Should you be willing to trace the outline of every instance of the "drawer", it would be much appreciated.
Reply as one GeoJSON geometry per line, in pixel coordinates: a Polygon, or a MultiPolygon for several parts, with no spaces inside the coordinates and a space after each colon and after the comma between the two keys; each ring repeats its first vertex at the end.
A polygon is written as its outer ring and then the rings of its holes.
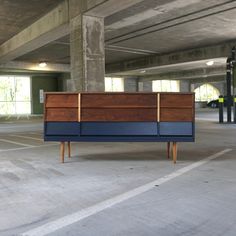
{"type": "Polygon", "coordinates": [[[194,95],[192,94],[180,94],[172,93],[174,94],[169,93],[171,94],[161,94],[160,97],[160,106],[163,107],[193,107],[194,105],[194,95]]]}
{"type": "Polygon", "coordinates": [[[192,136],[193,134],[193,123],[191,122],[160,122],[159,127],[160,131],[160,135],[163,136],[192,136]]]}
{"type": "Polygon", "coordinates": [[[78,121],[78,109],[76,108],[47,108],[46,110],[45,117],[45,121],[78,121]]]}
{"type": "Polygon", "coordinates": [[[95,121],[93,122],[99,121],[110,122],[108,121],[115,122],[113,121],[122,122],[139,122],[137,121],[143,122],[147,121],[149,122],[156,121],[157,119],[157,110],[155,109],[149,108],[131,109],[133,108],[127,109],[121,109],[123,108],[117,109],[112,109],[110,108],[106,109],[92,108],[88,108],[86,109],[82,109],[81,114],[81,121],[95,121]]]}
{"type": "Polygon", "coordinates": [[[183,109],[177,108],[161,108],[160,117],[160,121],[167,122],[192,122],[194,118],[193,115],[193,109],[191,108],[181,108],[183,109]]]}
{"type": "Polygon", "coordinates": [[[156,122],[81,122],[81,135],[105,136],[135,136],[157,135],[158,133],[158,126],[156,122]]]}
{"type": "Polygon", "coordinates": [[[46,108],[51,107],[69,108],[73,108],[78,107],[78,94],[46,94],[46,108]]]}
{"type": "Polygon", "coordinates": [[[80,133],[80,123],[78,122],[45,122],[45,134],[48,135],[54,135],[67,136],[65,135],[72,136],[78,136],[80,133]]]}
{"type": "Polygon", "coordinates": [[[106,93],[104,94],[82,94],[81,97],[82,104],[82,108],[87,107],[111,107],[109,106],[118,107],[135,107],[139,106],[150,107],[156,107],[157,105],[157,95],[155,94],[144,94],[132,93],[128,94],[128,93],[121,94],[111,93],[113,94],[106,93]]]}

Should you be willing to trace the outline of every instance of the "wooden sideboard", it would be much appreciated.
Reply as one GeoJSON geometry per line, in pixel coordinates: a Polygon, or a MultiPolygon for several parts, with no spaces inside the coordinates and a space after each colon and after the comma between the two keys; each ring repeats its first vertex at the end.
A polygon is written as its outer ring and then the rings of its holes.
{"type": "Polygon", "coordinates": [[[173,160],[176,164],[177,154],[177,142],[194,142],[195,132],[195,120],[194,93],[55,93],[45,93],[44,118],[44,141],[57,141],[61,142],[61,161],[64,162],[65,142],[68,142],[69,157],[70,155],[70,142],[163,142],[167,142],[168,158],[170,154],[170,143],[173,143],[173,160]]]}

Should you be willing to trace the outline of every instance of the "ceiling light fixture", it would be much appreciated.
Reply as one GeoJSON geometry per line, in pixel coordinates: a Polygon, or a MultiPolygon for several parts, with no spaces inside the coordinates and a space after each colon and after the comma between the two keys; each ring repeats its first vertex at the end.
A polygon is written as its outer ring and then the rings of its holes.
{"type": "Polygon", "coordinates": [[[139,72],[141,73],[146,73],[146,70],[142,70],[142,71],[139,72]]]}
{"type": "Polygon", "coordinates": [[[41,62],[37,65],[39,65],[39,67],[43,68],[47,66],[47,63],[45,62],[41,62]]]}
{"type": "Polygon", "coordinates": [[[207,66],[212,66],[214,63],[214,61],[212,60],[207,62],[206,63],[207,66]]]}

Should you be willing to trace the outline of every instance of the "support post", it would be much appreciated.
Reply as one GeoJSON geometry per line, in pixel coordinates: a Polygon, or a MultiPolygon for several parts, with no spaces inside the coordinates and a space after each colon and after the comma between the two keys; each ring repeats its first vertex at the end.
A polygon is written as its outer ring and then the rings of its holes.
{"type": "Polygon", "coordinates": [[[177,158],[177,142],[173,142],[173,160],[174,164],[176,164],[177,158]]]}
{"type": "Polygon", "coordinates": [[[227,91],[227,122],[231,123],[231,99],[232,101],[231,92],[231,74],[232,76],[231,69],[231,58],[227,58],[227,65],[226,69],[227,71],[226,75],[227,91]]]}
{"type": "Polygon", "coordinates": [[[224,114],[223,116],[224,104],[224,97],[221,95],[220,94],[218,102],[219,106],[219,123],[223,123],[224,121],[224,116],[223,118],[224,114]]]}
{"type": "Polygon", "coordinates": [[[61,158],[61,162],[64,163],[64,159],[65,147],[65,142],[61,142],[60,147],[61,158]]]}
{"type": "Polygon", "coordinates": [[[167,142],[167,156],[169,160],[170,157],[170,142],[167,142]]]}
{"type": "Polygon", "coordinates": [[[234,123],[236,123],[236,94],[234,97],[234,103],[233,101],[234,107],[234,123]]]}
{"type": "Polygon", "coordinates": [[[70,159],[71,155],[71,144],[72,143],[68,142],[68,156],[70,159]]]}

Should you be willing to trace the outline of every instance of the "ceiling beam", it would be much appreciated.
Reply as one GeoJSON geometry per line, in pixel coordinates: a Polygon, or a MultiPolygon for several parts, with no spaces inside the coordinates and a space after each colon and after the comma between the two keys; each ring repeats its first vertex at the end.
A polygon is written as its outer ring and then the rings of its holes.
{"type": "Polygon", "coordinates": [[[171,65],[175,65],[197,61],[206,60],[210,59],[226,57],[230,56],[232,47],[236,45],[236,40],[231,42],[223,43],[218,45],[208,46],[200,48],[186,50],[184,51],[171,53],[167,54],[150,56],[131,60],[114,63],[106,64],[106,73],[111,74],[121,72],[140,70],[143,70],[153,68],[157,68],[163,66],[171,65]]]}
{"type": "Polygon", "coordinates": [[[47,44],[68,34],[69,33],[68,26],[68,6],[67,1],[64,1],[51,11],[31,25],[26,28],[20,32],[4,43],[0,47],[0,64],[14,59],[25,54],[43,46],[47,44]]]}
{"type": "Polygon", "coordinates": [[[118,0],[120,1],[114,0],[88,0],[87,6],[89,10],[88,10],[84,13],[87,15],[101,17],[106,17],[115,13],[121,11],[130,7],[138,3],[144,1],[142,0],[118,0]],[[95,1],[98,4],[94,4],[95,1]]]}
{"type": "Polygon", "coordinates": [[[188,80],[201,78],[216,77],[220,77],[218,76],[224,77],[226,74],[226,67],[225,67],[219,66],[221,67],[215,67],[202,69],[198,69],[183,71],[179,71],[175,72],[165,73],[153,75],[148,75],[140,77],[140,81],[164,80],[188,80]]]}
{"type": "Polygon", "coordinates": [[[70,71],[70,65],[64,64],[58,64],[48,63],[46,67],[42,68],[36,63],[25,62],[17,61],[12,61],[2,64],[0,64],[0,72],[2,68],[2,70],[6,70],[10,69],[17,70],[34,71],[41,72],[60,72],[69,73],[70,71]]]}
{"type": "Polygon", "coordinates": [[[105,17],[106,16],[122,10],[135,4],[143,0],[119,0],[121,1],[113,0],[64,0],[64,1],[44,16],[23,30],[1,45],[0,46],[0,64],[8,62],[13,60],[25,54],[35,50],[47,44],[65,36],[69,34],[69,26],[70,18],[77,14],[81,14],[81,10],[82,8],[82,13],[90,15],[105,17]]]}

